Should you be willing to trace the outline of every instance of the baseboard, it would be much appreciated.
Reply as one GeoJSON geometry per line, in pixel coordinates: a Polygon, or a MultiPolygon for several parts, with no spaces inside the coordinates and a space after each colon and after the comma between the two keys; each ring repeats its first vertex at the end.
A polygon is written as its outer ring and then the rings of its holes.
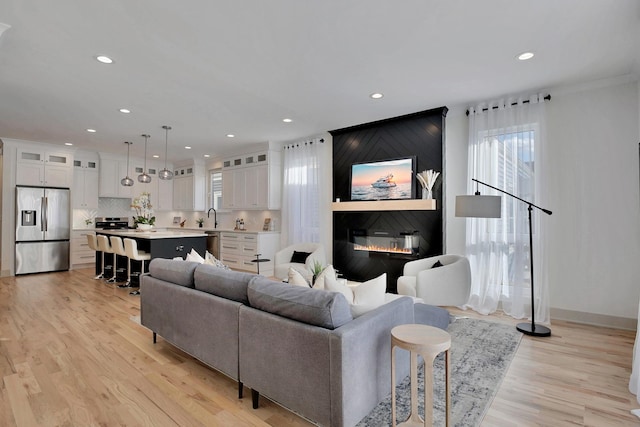
{"type": "Polygon", "coordinates": [[[550,313],[553,324],[553,320],[560,320],[591,325],[607,327],[628,330],[637,330],[638,320],[634,318],[628,318],[606,315],[554,308],[551,308],[550,313]]]}

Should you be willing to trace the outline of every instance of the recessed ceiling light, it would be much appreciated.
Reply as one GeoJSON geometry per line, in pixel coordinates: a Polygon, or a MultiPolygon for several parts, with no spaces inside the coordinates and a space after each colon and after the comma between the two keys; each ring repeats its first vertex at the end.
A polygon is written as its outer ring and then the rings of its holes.
{"type": "Polygon", "coordinates": [[[118,110],[122,113],[123,113],[127,114],[131,112],[130,110],[125,108],[122,108],[118,110]]]}
{"type": "Polygon", "coordinates": [[[68,142],[63,144],[67,146],[72,146],[73,144],[68,142]]]}
{"type": "Polygon", "coordinates": [[[86,130],[86,131],[91,133],[95,133],[97,131],[94,129],[89,128],[87,129],[86,130]]]}
{"type": "Polygon", "coordinates": [[[155,158],[159,158],[160,156],[156,154],[155,154],[151,157],[155,158]]]}
{"type": "Polygon", "coordinates": [[[284,118],[282,121],[286,123],[288,123],[292,122],[292,119],[288,118],[284,118]]]}
{"type": "Polygon", "coordinates": [[[534,57],[534,53],[530,52],[525,52],[521,54],[517,56],[517,58],[522,61],[530,59],[534,57]]]}
{"type": "Polygon", "coordinates": [[[111,58],[108,57],[103,55],[100,55],[95,58],[99,61],[99,62],[107,64],[110,64],[114,62],[111,58]]]}
{"type": "Polygon", "coordinates": [[[373,99],[379,99],[383,98],[384,95],[381,93],[373,93],[369,96],[373,99]]]}
{"type": "Polygon", "coordinates": [[[227,134],[226,136],[229,138],[233,138],[236,136],[233,134],[227,134]]]}
{"type": "Polygon", "coordinates": [[[211,156],[208,154],[204,154],[205,159],[206,158],[209,158],[211,156]]]}
{"type": "Polygon", "coordinates": [[[192,149],[192,147],[190,146],[185,146],[184,148],[188,150],[192,149]]]}

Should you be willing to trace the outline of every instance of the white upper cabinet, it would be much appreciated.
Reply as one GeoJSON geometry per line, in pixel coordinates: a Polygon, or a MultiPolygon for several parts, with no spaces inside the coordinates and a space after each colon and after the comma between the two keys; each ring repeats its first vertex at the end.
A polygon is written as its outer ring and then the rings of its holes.
{"type": "Polygon", "coordinates": [[[76,152],[73,161],[73,181],[72,192],[73,208],[78,209],[98,209],[99,175],[99,158],[97,153],[93,152],[76,152]]]}
{"type": "Polygon", "coordinates": [[[134,194],[134,187],[138,184],[137,179],[137,175],[135,174],[132,162],[130,160],[130,171],[127,171],[127,160],[125,156],[120,156],[104,153],[100,153],[99,178],[99,197],[126,198],[131,198],[134,194]],[[120,181],[128,175],[134,182],[134,186],[128,187],[121,185],[120,181]]]}
{"type": "Polygon", "coordinates": [[[281,188],[282,180],[281,153],[276,151],[266,151],[262,152],[231,157],[223,160],[223,199],[222,204],[224,209],[271,210],[281,209],[281,188]]]}
{"type": "Polygon", "coordinates": [[[205,202],[206,200],[206,176],[204,162],[196,161],[193,160],[186,163],[182,162],[174,164],[173,193],[173,209],[187,211],[202,211],[206,210],[205,202]]]}
{"type": "Polygon", "coordinates": [[[71,152],[57,151],[53,151],[38,147],[22,147],[17,149],[17,161],[16,184],[23,185],[54,187],[71,188],[73,176],[72,169],[72,162],[73,156],[71,152]]]}

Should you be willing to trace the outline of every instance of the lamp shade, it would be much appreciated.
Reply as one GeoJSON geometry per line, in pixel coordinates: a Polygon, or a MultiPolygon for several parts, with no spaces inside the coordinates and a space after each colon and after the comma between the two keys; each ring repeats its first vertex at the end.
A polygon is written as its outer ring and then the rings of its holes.
{"type": "Polygon", "coordinates": [[[456,202],[455,217],[461,217],[495,218],[501,218],[501,196],[479,195],[464,195],[462,196],[456,196],[456,202]]]}

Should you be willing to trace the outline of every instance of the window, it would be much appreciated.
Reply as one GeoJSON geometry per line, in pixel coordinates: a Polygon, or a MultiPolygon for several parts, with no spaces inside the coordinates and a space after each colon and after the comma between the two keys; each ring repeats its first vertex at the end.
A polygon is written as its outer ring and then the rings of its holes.
{"type": "Polygon", "coordinates": [[[218,210],[222,208],[222,173],[220,169],[210,170],[209,181],[209,187],[210,191],[209,196],[209,207],[218,210]]]}
{"type": "MultiPolygon", "coordinates": [[[[534,174],[535,170],[535,131],[532,127],[506,133],[486,132],[480,136],[481,144],[488,154],[488,163],[493,165],[492,175],[496,186],[525,200],[534,200],[535,188],[534,174]]],[[[496,220],[495,227],[490,230],[489,239],[496,248],[501,248],[501,253],[505,260],[504,265],[506,269],[501,276],[497,285],[501,286],[501,292],[504,297],[509,297],[515,285],[529,290],[530,286],[528,219],[527,205],[511,197],[502,197],[502,217],[496,220]]]]}

